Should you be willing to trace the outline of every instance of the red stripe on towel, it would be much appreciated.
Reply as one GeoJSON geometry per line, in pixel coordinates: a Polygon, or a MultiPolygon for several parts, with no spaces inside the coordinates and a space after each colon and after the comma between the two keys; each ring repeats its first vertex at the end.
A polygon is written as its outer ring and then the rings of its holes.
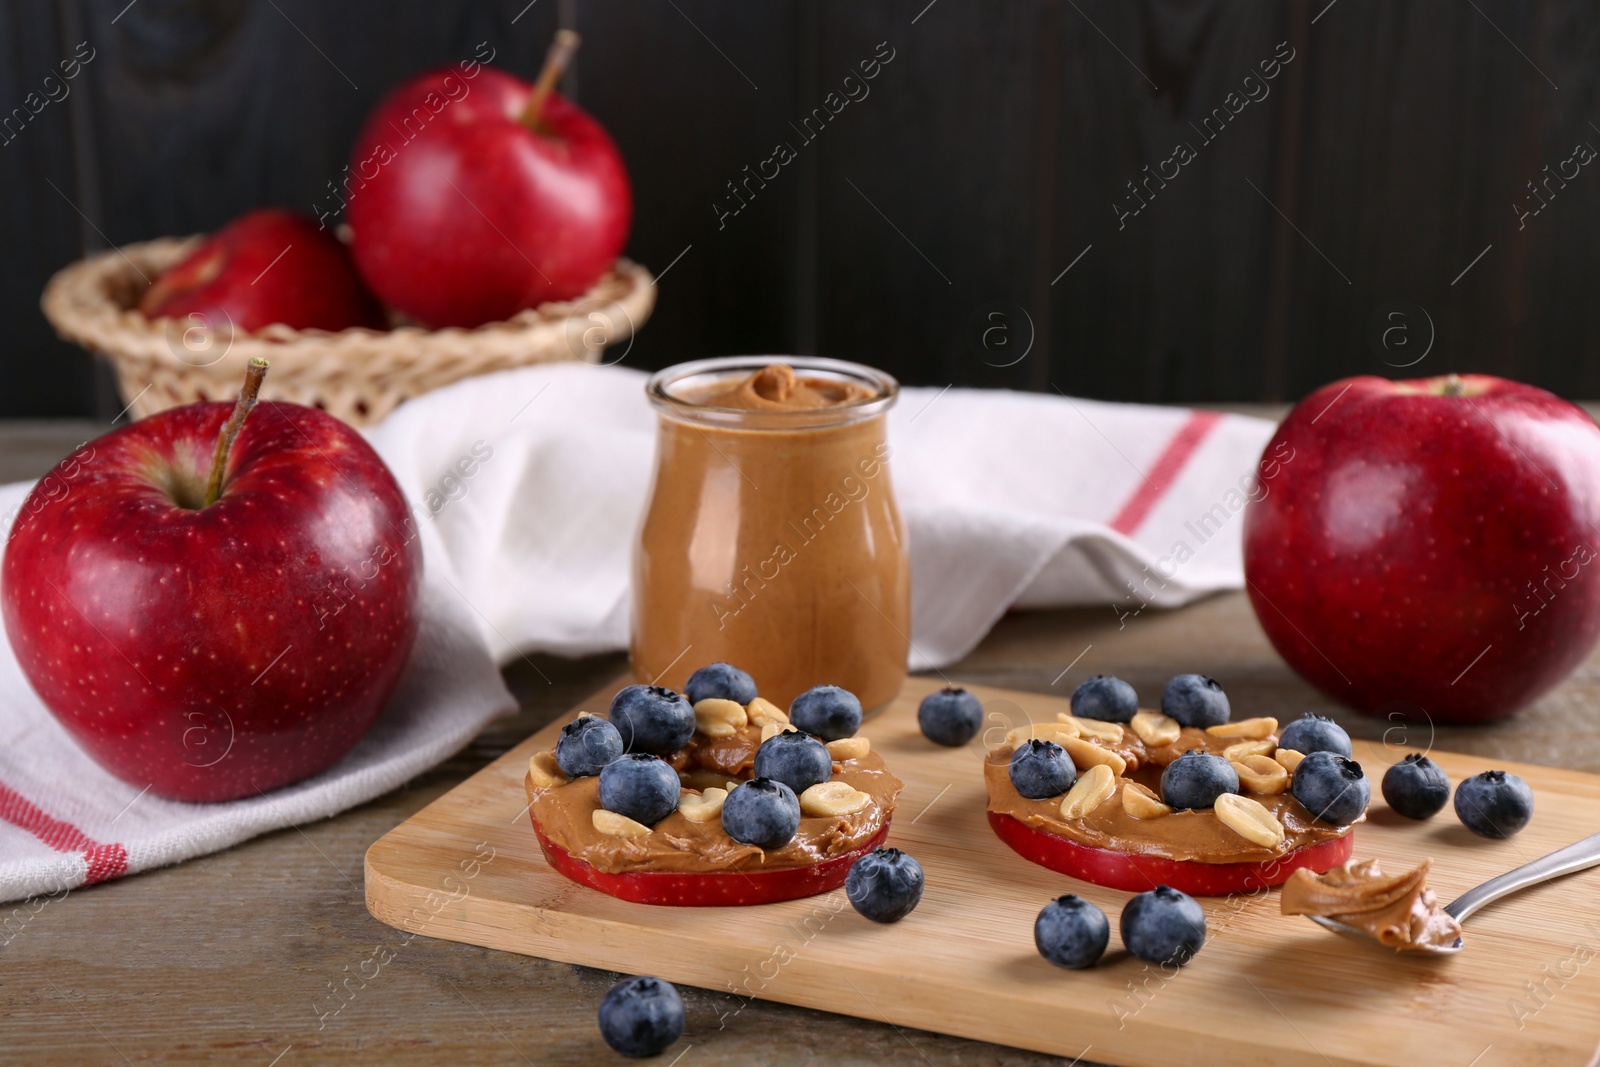
{"type": "Polygon", "coordinates": [[[11,788],[0,783],[0,818],[31,833],[48,846],[62,852],[83,852],[87,866],[86,886],[122,876],[127,870],[127,853],[123,845],[98,843],[70,823],[52,817],[11,788]]]}
{"type": "Polygon", "coordinates": [[[1131,537],[1169,490],[1201,444],[1223,417],[1220,412],[1193,410],[1157,458],[1148,475],[1141,479],[1134,491],[1111,520],[1109,525],[1119,533],[1131,537]]]}

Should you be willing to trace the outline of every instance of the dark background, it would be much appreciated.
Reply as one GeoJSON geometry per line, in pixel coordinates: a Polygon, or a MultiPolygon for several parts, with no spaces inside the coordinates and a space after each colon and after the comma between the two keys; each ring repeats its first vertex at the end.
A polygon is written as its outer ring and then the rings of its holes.
{"type": "Polygon", "coordinates": [[[1600,6],[1580,2],[1318,0],[1282,3],[1097,0],[826,0],[404,0],[8,0],[0,9],[0,110],[20,106],[83,40],[96,51],[61,103],[51,103],[1,147],[0,416],[110,415],[122,406],[85,354],[54,339],[36,304],[48,275],[82,254],[118,243],[214,228],[247,208],[272,202],[310,211],[340,172],[359,124],[384,91],[420,69],[469,57],[486,40],[501,68],[531,78],[559,21],[585,39],[567,88],[615,134],[634,177],[637,216],[628,254],[664,275],[656,313],[625,360],[641,367],[734,352],[813,352],[873,362],[914,383],[1017,387],[1147,401],[1292,400],[1334,377],[1367,372],[1404,376],[1476,369],[1521,378],[1573,397],[1600,397],[1594,284],[1600,228],[1600,166],[1584,166],[1535,218],[1517,219],[1528,186],[1586,142],[1600,149],[1600,6]],[[792,128],[885,40],[895,52],[862,101],[849,104],[810,145],[792,128]],[[1192,129],[1283,43],[1295,51],[1261,102],[1247,105],[1210,144],[1192,129]],[[800,156],[721,229],[712,203],[783,140],[800,156]],[[1113,204],[1182,139],[1198,156],[1120,230],[1113,204]]]}

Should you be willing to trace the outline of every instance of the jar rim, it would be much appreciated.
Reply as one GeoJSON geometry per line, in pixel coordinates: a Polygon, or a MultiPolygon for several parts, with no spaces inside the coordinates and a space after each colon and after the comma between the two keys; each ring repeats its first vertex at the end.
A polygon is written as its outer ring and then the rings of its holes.
{"type": "Polygon", "coordinates": [[[691,422],[748,429],[797,430],[859,422],[881,414],[896,402],[900,383],[886,372],[858,363],[824,357],[791,355],[745,355],[708,358],[677,364],[654,373],[645,384],[647,398],[661,414],[691,422]],[[797,373],[855,382],[872,390],[868,396],[836,406],[787,410],[756,410],[695,403],[673,394],[674,389],[695,378],[724,378],[742,374],[753,374],[778,362],[788,365],[797,373]]]}

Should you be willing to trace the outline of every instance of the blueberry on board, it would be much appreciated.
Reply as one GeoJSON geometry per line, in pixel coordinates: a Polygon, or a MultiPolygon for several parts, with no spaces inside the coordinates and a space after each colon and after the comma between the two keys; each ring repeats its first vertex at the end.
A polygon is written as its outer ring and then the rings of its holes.
{"type": "Polygon", "coordinates": [[[563,727],[555,749],[555,758],[563,773],[574,778],[598,774],[602,768],[622,755],[624,748],[621,736],[614,726],[604,719],[587,714],[569,722],[563,727]]]}
{"type": "Polygon", "coordinates": [[[1294,769],[1290,790],[1294,797],[1316,817],[1322,821],[1338,825],[1353,823],[1366,811],[1370,798],[1370,784],[1359,763],[1331,752],[1321,751],[1306,755],[1294,769]]]}
{"type": "Polygon", "coordinates": [[[798,794],[811,786],[830,780],[832,772],[832,757],[822,742],[808,734],[797,731],[784,731],[774,735],[760,745],[754,758],[753,768],[754,776],[781,782],[798,794]]]}
{"type": "Polygon", "coordinates": [[[1352,744],[1348,733],[1331,719],[1313,714],[1305,714],[1289,724],[1281,732],[1277,747],[1295,750],[1308,755],[1313,752],[1324,751],[1348,758],[1352,756],[1352,744]]]}
{"type": "Polygon", "coordinates": [[[1062,968],[1081,969],[1094,965],[1105,952],[1109,941],[1109,922],[1103,911],[1096,905],[1075,895],[1068,894],[1051,901],[1040,911],[1034,926],[1034,936],[1037,949],[1046,960],[1062,968]]]}
{"type": "Polygon", "coordinates": [[[716,662],[700,668],[691,674],[686,684],[684,693],[691,705],[710,698],[730,699],[742,705],[750,703],[758,694],[757,686],[750,674],[725,662],[716,662]]]}
{"type": "Polygon", "coordinates": [[[1411,753],[1389,768],[1381,782],[1382,795],[1393,810],[1405,817],[1419,820],[1429,818],[1441,811],[1450,798],[1450,785],[1447,777],[1441,768],[1424,754],[1411,753]]]}
{"type": "Polygon", "coordinates": [[[823,685],[810,689],[796,697],[789,710],[790,721],[798,729],[816,735],[825,742],[853,736],[860,727],[863,713],[859,699],[852,693],[837,686],[823,685]]]}
{"type": "Polygon", "coordinates": [[[798,830],[801,813],[797,795],[788,785],[769,779],[755,778],[732,789],[724,802],[721,813],[721,826],[734,840],[769,850],[780,848],[787,844],[798,830]]]}
{"type": "Polygon", "coordinates": [[[1031,738],[1017,747],[1009,762],[1009,774],[1012,784],[1023,797],[1035,800],[1046,799],[1066,793],[1076,781],[1077,774],[1075,765],[1062,746],[1053,742],[1031,738]]]}
{"type": "Polygon", "coordinates": [[[608,714],[610,722],[618,731],[628,752],[668,755],[684,747],[695,733],[695,719],[692,705],[680,694],[661,686],[632,685],[620,690],[613,699],[608,714]]]}
{"type": "Polygon", "coordinates": [[[1220,684],[1213,679],[1199,674],[1180,674],[1170,679],[1164,688],[1161,700],[1161,711],[1184,727],[1203,728],[1227,723],[1231,713],[1228,699],[1220,684]]]}
{"type": "Polygon", "coordinates": [[[960,687],[946,687],[926,696],[918,706],[918,722],[922,733],[930,740],[942,746],[955,747],[965,744],[977,734],[982,722],[982,706],[975,695],[960,687]]]}
{"type": "Polygon", "coordinates": [[[676,810],[681,792],[681,781],[673,767],[656,756],[642,753],[631,753],[620,757],[605,766],[599,773],[599,799],[602,807],[651,827],[676,810]]]}
{"type": "Polygon", "coordinates": [[[1135,689],[1122,679],[1111,676],[1095,675],[1077,686],[1070,697],[1071,713],[1077,717],[1125,724],[1130,722],[1138,709],[1138,699],[1135,689]]]}
{"type": "Polygon", "coordinates": [[[1523,829],[1531,819],[1534,803],[1532,791],[1523,778],[1498,770],[1489,770],[1463,780],[1456,789],[1454,807],[1462,823],[1475,833],[1488,838],[1508,838],[1523,829]]]}
{"type": "Polygon", "coordinates": [[[1120,934],[1126,948],[1135,956],[1151,964],[1183,966],[1196,955],[1206,939],[1206,924],[1204,910],[1191,896],[1168,886],[1162,885],[1133,897],[1125,906],[1120,917],[1120,934]]]}
{"type": "Polygon", "coordinates": [[[1163,770],[1160,780],[1161,797],[1165,803],[1176,809],[1208,809],[1214,807],[1217,797],[1226,793],[1239,793],[1241,788],[1237,772],[1229,761],[1221,756],[1194,749],[1185,752],[1163,770]]]}
{"type": "Polygon", "coordinates": [[[598,1012],[598,1022],[602,1037],[613,1050],[624,1056],[638,1058],[657,1056],[679,1039],[684,1029],[685,1015],[682,1001],[674,986],[658,978],[639,976],[618,981],[602,998],[598,1012]]]}
{"type": "Polygon", "coordinates": [[[896,922],[912,911],[922,899],[925,883],[924,873],[920,865],[913,857],[894,848],[879,848],[859,858],[850,868],[845,886],[847,896],[856,911],[868,919],[880,923],[896,922]]]}

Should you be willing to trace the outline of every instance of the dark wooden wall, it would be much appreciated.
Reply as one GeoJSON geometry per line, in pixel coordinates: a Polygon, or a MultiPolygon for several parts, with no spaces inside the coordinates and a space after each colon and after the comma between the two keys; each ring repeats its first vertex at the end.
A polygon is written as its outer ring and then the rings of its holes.
{"type": "Polygon", "coordinates": [[[459,0],[10,0],[0,8],[0,110],[18,106],[85,40],[95,53],[70,88],[1,145],[0,416],[112,413],[120,406],[83,354],[54,340],[36,307],[48,274],[82,253],[116,243],[212,228],[251,206],[273,202],[309,210],[340,170],[359,121],[385,90],[419,69],[465,57],[486,40],[504,69],[531,76],[558,22],[576,26],[585,40],[568,88],[614,132],[631,166],[638,207],[630,254],[665,275],[656,314],[626,359],[644,368],[713,353],[804,351],[871,361],[914,383],[1006,386],[1148,401],[1289,400],[1336,376],[1482,370],[1523,378],[1573,397],[1600,397],[1600,166],[1581,166],[1538,214],[1520,220],[1514,207],[1582,141],[1600,149],[1600,5],[1565,0],[1288,0],[934,0],[459,0]],[[809,143],[795,127],[885,42],[893,60],[809,143]],[[735,215],[727,188],[784,142],[796,156],[735,215]],[[1182,142],[1196,152],[1135,216],[1127,187],[1182,142]],[[1198,130],[1205,116],[1265,87],[1210,140],[1198,130]],[[1259,64],[1293,53],[1264,84],[1259,64]]]}

